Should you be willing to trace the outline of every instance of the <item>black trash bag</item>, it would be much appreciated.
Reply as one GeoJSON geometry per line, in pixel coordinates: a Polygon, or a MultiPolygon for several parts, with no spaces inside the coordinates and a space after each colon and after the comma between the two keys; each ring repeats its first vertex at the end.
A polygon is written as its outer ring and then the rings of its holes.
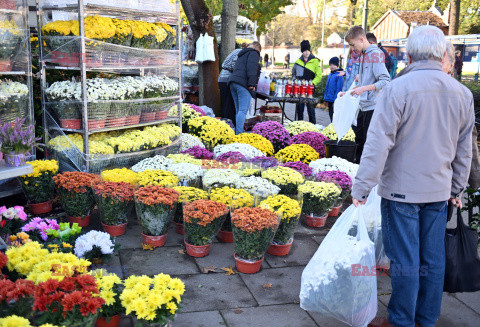
{"type": "Polygon", "coordinates": [[[462,218],[460,209],[457,210],[457,227],[454,229],[446,229],[445,239],[446,261],[444,287],[444,291],[452,293],[465,292],[474,292],[480,290],[480,259],[477,252],[478,240],[478,236],[477,231],[465,225],[462,218]]]}

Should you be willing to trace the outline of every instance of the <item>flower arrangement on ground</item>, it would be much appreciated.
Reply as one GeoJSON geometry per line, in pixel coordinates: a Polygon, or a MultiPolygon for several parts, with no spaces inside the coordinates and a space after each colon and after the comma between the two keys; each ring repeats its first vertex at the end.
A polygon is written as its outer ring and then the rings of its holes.
{"type": "Polygon", "coordinates": [[[198,146],[194,146],[180,153],[184,154],[188,154],[192,156],[197,159],[213,159],[214,155],[213,153],[207,150],[203,147],[198,146]]]}
{"type": "Polygon", "coordinates": [[[276,158],[272,157],[255,157],[250,160],[250,163],[253,163],[251,164],[261,167],[262,169],[266,169],[278,166],[279,164],[278,160],[276,158]]]}
{"type": "Polygon", "coordinates": [[[124,235],[129,213],[134,205],[134,186],[128,183],[120,182],[103,182],[98,184],[94,185],[94,190],[102,224],[107,232],[114,236],[124,235]]]}
{"type": "Polygon", "coordinates": [[[318,160],[312,161],[309,165],[313,170],[313,174],[315,175],[323,171],[330,171],[339,170],[344,172],[348,174],[352,180],[355,178],[359,165],[350,162],[344,159],[335,156],[331,158],[323,158],[318,160]]]}
{"type": "Polygon", "coordinates": [[[138,321],[143,325],[156,324],[161,326],[166,325],[169,321],[173,319],[178,309],[183,294],[185,290],[185,285],[179,278],[172,278],[168,275],[164,274],[158,274],[152,278],[145,276],[131,276],[124,281],[125,288],[122,292],[120,296],[123,306],[126,310],[127,315],[135,315],[138,321]]]}
{"type": "Polygon", "coordinates": [[[270,196],[278,194],[280,192],[280,188],[269,181],[260,177],[250,176],[252,177],[242,177],[238,180],[237,180],[235,184],[235,188],[242,189],[246,191],[250,194],[255,197],[255,203],[258,203],[264,200],[270,196]]]}
{"type": "Polygon", "coordinates": [[[27,216],[24,210],[24,207],[20,206],[16,206],[8,208],[5,205],[0,208],[0,236],[3,236],[17,233],[21,228],[27,220],[27,216]]]}
{"type": "Polygon", "coordinates": [[[188,128],[189,133],[197,137],[208,147],[213,148],[219,144],[225,144],[229,142],[229,140],[235,136],[235,131],[223,121],[207,116],[195,118],[190,120],[188,124],[188,128]]]}
{"type": "Polygon", "coordinates": [[[175,214],[174,219],[175,224],[183,224],[183,208],[185,204],[198,200],[205,200],[209,197],[207,192],[201,189],[193,187],[183,186],[179,186],[172,188],[179,193],[178,203],[175,214]]]}
{"type": "Polygon", "coordinates": [[[173,164],[169,166],[168,170],[177,176],[179,180],[179,184],[185,186],[190,186],[201,187],[201,179],[205,171],[203,170],[201,166],[189,163],[179,163],[177,164],[173,164]]]}
{"type": "Polygon", "coordinates": [[[304,183],[305,180],[303,175],[297,171],[291,168],[279,166],[280,167],[274,167],[262,172],[262,178],[269,180],[271,182],[280,188],[280,194],[289,195],[296,195],[298,186],[304,183]]]}
{"type": "Polygon", "coordinates": [[[74,253],[78,257],[83,259],[87,259],[95,263],[101,263],[107,261],[111,258],[115,248],[115,245],[112,240],[110,234],[100,231],[93,230],[79,237],[78,237],[75,243],[74,253]]]}
{"type": "Polygon", "coordinates": [[[182,140],[180,151],[182,152],[186,150],[195,146],[199,146],[200,147],[205,148],[205,146],[199,138],[193,135],[186,133],[182,133],[181,136],[181,142],[182,140]]]}
{"type": "Polygon", "coordinates": [[[317,151],[310,146],[306,144],[293,144],[281,150],[275,155],[276,159],[282,162],[290,162],[301,161],[308,164],[312,161],[319,159],[319,155],[317,151]]]}
{"type": "Polygon", "coordinates": [[[46,242],[50,236],[46,233],[50,230],[59,230],[59,225],[55,219],[50,219],[37,217],[32,219],[21,228],[21,231],[29,234],[30,238],[35,241],[42,242],[40,241],[46,242]]]}
{"type": "Polygon", "coordinates": [[[65,242],[74,243],[76,239],[82,231],[82,227],[80,227],[77,222],[72,224],[68,223],[58,223],[58,229],[46,229],[46,233],[49,237],[53,238],[52,242],[48,242],[50,243],[57,244],[61,244],[63,248],[68,247],[65,242]]]}
{"type": "Polygon", "coordinates": [[[174,161],[161,155],[157,155],[157,156],[150,158],[145,159],[141,161],[132,167],[131,170],[136,173],[145,171],[146,170],[167,170],[170,165],[174,163],[174,161]]]}
{"type": "Polygon", "coordinates": [[[272,156],[274,153],[274,148],[271,142],[266,138],[260,135],[252,133],[241,133],[243,134],[236,135],[229,140],[228,143],[237,143],[248,144],[254,147],[262,152],[266,156],[272,156]]]}
{"type": "MultiPolygon", "coordinates": [[[[11,315],[16,315],[25,317],[30,315],[33,302],[33,295],[35,288],[35,284],[31,281],[23,279],[17,279],[15,282],[8,279],[0,279],[0,316],[5,317],[11,315]]],[[[5,326],[0,323],[0,326],[5,326]]]]}
{"type": "Polygon", "coordinates": [[[247,162],[248,160],[241,152],[235,151],[229,151],[224,153],[217,157],[217,160],[224,163],[231,164],[236,164],[242,162],[247,162]]]}
{"type": "Polygon", "coordinates": [[[103,182],[113,182],[118,183],[122,182],[131,184],[132,185],[136,185],[137,183],[137,173],[127,168],[114,168],[116,169],[105,170],[101,172],[100,176],[103,182]]]}
{"type": "Polygon", "coordinates": [[[289,133],[281,123],[274,121],[267,121],[255,125],[253,129],[252,128],[252,133],[254,133],[262,136],[269,140],[272,144],[274,148],[275,153],[289,145],[290,145],[291,138],[289,133]]]}
{"type": "Polygon", "coordinates": [[[306,144],[310,146],[318,152],[320,158],[325,158],[325,141],[330,140],[326,136],[320,133],[316,132],[304,132],[293,136],[291,143],[294,144],[306,144]]]}
{"type": "MultiPolygon", "coordinates": [[[[31,165],[33,169],[33,172],[29,174],[21,176],[18,178],[25,194],[31,204],[38,204],[50,201],[54,198],[55,189],[53,181],[53,176],[57,174],[58,170],[58,162],[55,160],[37,160],[26,163],[31,165]]],[[[34,212],[36,214],[45,213],[51,211],[51,202],[50,205],[47,209],[34,212]]]]}
{"type": "MultiPolygon", "coordinates": [[[[338,140],[338,136],[335,131],[333,124],[329,124],[326,128],[321,131],[321,133],[331,140],[338,140]]],[[[355,136],[356,138],[354,131],[350,128],[347,133],[342,139],[344,141],[348,141],[355,142],[355,136]]]]}
{"type": "Polygon", "coordinates": [[[286,125],[285,128],[290,134],[292,136],[303,133],[304,132],[320,132],[318,128],[313,124],[309,122],[303,121],[293,121],[286,125]]]}
{"type": "Polygon", "coordinates": [[[249,160],[255,157],[264,156],[265,156],[263,152],[260,150],[249,144],[235,143],[229,143],[231,144],[223,145],[218,145],[214,148],[214,152],[215,158],[219,159],[220,156],[226,153],[231,152],[239,152],[249,160]]]}
{"type": "Polygon", "coordinates": [[[178,177],[172,173],[168,171],[162,170],[146,170],[137,174],[137,180],[139,185],[142,186],[153,185],[165,187],[173,187],[178,185],[179,181],[178,177]]]}
{"type": "Polygon", "coordinates": [[[144,243],[153,245],[154,246],[163,246],[165,241],[165,236],[167,232],[170,221],[174,215],[179,196],[178,192],[172,189],[164,188],[160,186],[151,185],[139,188],[134,194],[135,196],[135,203],[137,215],[139,217],[142,227],[142,235],[144,239],[144,243]],[[163,238],[158,238],[158,236],[163,236],[163,238]]]}
{"type": "Polygon", "coordinates": [[[217,235],[225,220],[229,211],[227,206],[225,204],[209,200],[197,200],[185,205],[183,211],[184,216],[185,242],[187,246],[187,253],[192,256],[197,257],[208,255],[208,251],[215,235],[217,235]],[[203,247],[203,249],[197,248],[199,247],[203,247]]]}
{"type": "Polygon", "coordinates": [[[94,271],[91,273],[95,278],[99,290],[98,297],[102,298],[105,302],[102,306],[99,315],[99,319],[109,322],[112,320],[120,322],[120,314],[124,314],[125,310],[121,304],[120,295],[123,288],[123,283],[121,279],[117,275],[113,273],[109,273],[103,269],[99,269],[94,271]]]}
{"type": "Polygon", "coordinates": [[[304,184],[298,187],[298,191],[302,194],[303,198],[303,211],[306,215],[314,217],[321,217],[328,213],[337,202],[341,192],[340,188],[336,184],[323,182],[308,181],[304,184]]]}
{"type": "Polygon", "coordinates": [[[261,202],[260,207],[262,208],[271,210],[281,217],[280,223],[273,239],[273,244],[283,245],[291,243],[294,233],[301,215],[302,206],[300,202],[285,195],[274,195],[261,202]]]}
{"type": "Polygon", "coordinates": [[[313,169],[309,167],[309,165],[300,161],[296,161],[292,162],[288,162],[281,165],[285,167],[291,168],[301,173],[304,177],[308,177],[312,176],[313,169]]]}
{"type": "Polygon", "coordinates": [[[101,181],[100,176],[93,174],[81,172],[66,172],[55,175],[53,179],[56,185],[58,194],[60,195],[61,204],[71,222],[76,222],[82,227],[87,226],[90,222],[90,215],[91,211],[95,205],[95,201],[92,187],[101,181]]]}
{"type": "Polygon", "coordinates": [[[243,208],[235,210],[232,214],[232,223],[235,242],[235,258],[237,262],[237,269],[242,272],[257,272],[260,268],[264,254],[270,245],[272,241],[279,224],[278,216],[269,209],[255,208],[243,208]],[[259,263],[252,271],[244,271],[242,268],[244,264],[252,263],[256,261],[259,263]]]}
{"type": "Polygon", "coordinates": [[[342,171],[338,170],[334,170],[332,171],[326,171],[320,172],[314,176],[317,181],[320,181],[337,184],[341,189],[340,202],[346,199],[352,188],[352,180],[348,174],[342,171]]]}
{"type": "Polygon", "coordinates": [[[209,191],[215,188],[220,188],[226,186],[233,186],[238,179],[240,178],[240,174],[236,171],[231,169],[211,169],[206,171],[203,177],[203,185],[205,190],[209,191]]]}

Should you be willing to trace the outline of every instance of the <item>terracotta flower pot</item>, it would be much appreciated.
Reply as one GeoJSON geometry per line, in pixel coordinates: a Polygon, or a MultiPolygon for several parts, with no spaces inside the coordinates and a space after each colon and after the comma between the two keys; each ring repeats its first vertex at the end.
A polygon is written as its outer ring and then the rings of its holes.
{"type": "Polygon", "coordinates": [[[161,247],[165,244],[168,233],[163,235],[157,236],[152,236],[146,235],[142,233],[143,243],[146,244],[152,245],[154,247],[161,247]]]}
{"type": "Polygon", "coordinates": [[[237,257],[235,251],[234,256],[234,258],[236,262],[236,267],[238,271],[243,273],[250,274],[256,273],[260,270],[262,263],[264,259],[263,257],[259,260],[254,262],[250,262],[237,257]]]}
{"type": "Polygon", "coordinates": [[[220,242],[225,243],[233,243],[234,241],[233,234],[232,232],[224,231],[220,230],[218,234],[217,233],[217,238],[220,242]]]}
{"type": "Polygon", "coordinates": [[[82,121],[81,119],[60,119],[60,125],[62,128],[71,129],[81,129],[82,121]]]}
{"type": "Polygon", "coordinates": [[[155,121],[156,112],[155,114],[155,112],[145,113],[147,112],[142,112],[141,115],[140,122],[144,123],[145,122],[150,122],[155,121]]]}
{"type": "Polygon", "coordinates": [[[73,223],[77,223],[80,227],[84,227],[89,226],[91,219],[91,215],[87,215],[89,216],[81,217],[72,217],[70,216],[68,217],[70,222],[73,224],[73,223]]]}
{"type": "Polygon", "coordinates": [[[47,213],[51,211],[52,209],[53,200],[50,200],[45,202],[39,203],[29,203],[30,211],[31,209],[32,213],[36,215],[41,214],[47,213]]]}
{"type": "Polygon", "coordinates": [[[12,61],[7,59],[2,59],[4,60],[0,60],[0,72],[2,72],[11,71],[12,67],[12,61]]]}
{"type": "Polygon", "coordinates": [[[139,124],[141,116],[139,115],[135,115],[137,116],[130,116],[126,117],[125,126],[134,125],[139,124]]]}
{"type": "Polygon", "coordinates": [[[168,113],[168,111],[166,110],[162,111],[157,111],[155,116],[155,120],[162,120],[167,119],[168,113]]]}
{"type": "Polygon", "coordinates": [[[319,217],[314,217],[306,215],[305,216],[305,222],[307,226],[312,227],[318,228],[319,227],[324,227],[325,225],[326,220],[328,216],[328,214],[323,215],[325,216],[319,217]]]}
{"type": "Polygon", "coordinates": [[[211,244],[204,245],[200,246],[196,246],[189,244],[185,241],[184,242],[186,246],[186,250],[187,254],[193,257],[203,257],[208,255],[209,254],[210,246],[211,244]]]}
{"type": "Polygon", "coordinates": [[[333,208],[328,215],[328,217],[335,217],[339,216],[341,208],[342,208],[342,205],[340,205],[338,206],[333,208]]]}
{"type": "Polygon", "coordinates": [[[270,254],[276,256],[284,256],[288,255],[292,244],[293,244],[293,237],[290,242],[286,244],[271,244],[267,251],[270,254]]]}
{"type": "Polygon", "coordinates": [[[181,223],[175,223],[176,228],[176,232],[181,235],[184,235],[184,225],[181,223]]]}
{"type": "Polygon", "coordinates": [[[108,323],[107,321],[108,320],[104,317],[99,318],[96,320],[95,327],[117,327],[120,323],[121,319],[120,315],[117,314],[117,315],[111,317],[108,323]]]}
{"type": "Polygon", "coordinates": [[[88,124],[89,130],[96,130],[105,128],[106,119],[101,119],[103,120],[88,120],[88,124]]]}
{"type": "Polygon", "coordinates": [[[120,127],[125,126],[126,118],[127,117],[122,117],[118,118],[108,118],[106,122],[106,127],[120,127]]]}
{"type": "Polygon", "coordinates": [[[105,225],[106,224],[101,223],[105,231],[106,232],[112,236],[117,236],[124,235],[126,231],[126,229],[127,223],[116,225],[105,225]]]}

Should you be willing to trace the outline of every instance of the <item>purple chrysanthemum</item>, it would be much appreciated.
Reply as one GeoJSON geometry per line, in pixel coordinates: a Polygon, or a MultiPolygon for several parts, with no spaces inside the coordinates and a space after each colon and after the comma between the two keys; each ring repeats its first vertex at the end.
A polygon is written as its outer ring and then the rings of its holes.
{"type": "Polygon", "coordinates": [[[187,105],[192,109],[197,112],[202,116],[206,116],[206,113],[199,107],[193,104],[188,103],[187,105]]]}
{"type": "Polygon", "coordinates": [[[326,136],[320,133],[316,132],[303,132],[292,137],[291,144],[306,144],[310,146],[314,149],[319,153],[320,158],[324,158],[325,156],[325,144],[324,146],[325,141],[329,140],[326,136]]]}
{"type": "Polygon", "coordinates": [[[185,154],[189,154],[193,156],[197,159],[212,159],[214,155],[214,154],[206,149],[199,146],[194,146],[180,153],[185,154]]]}
{"type": "Polygon", "coordinates": [[[217,158],[218,161],[229,163],[234,164],[232,163],[244,162],[248,161],[246,157],[241,153],[237,151],[229,151],[225,153],[224,153],[217,158]]]}
{"type": "Polygon", "coordinates": [[[251,163],[259,166],[264,169],[269,169],[267,168],[275,167],[279,165],[279,163],[277,159],[272,157],[268,157],[258,156],[260,157],[255,157],[250,160],[251,163]]]}
{"type": "Polygon", "coordinates": [[[352,180],[348,174],[342,171],[338,170],[332,171],[322,171],[315,175],[315,178],[317,181],[332,182],[336,183],[342,189],[342,193],[341,197],[346,197],[350,191],[352,187],[352,180]]]}
{"type": "Polygon", "coordinates": [[[303,176],[308,177],[312,175],[313,169],[309,167],[310,166],[300,161],[295,161],[297,162],[288,162],[282,165],[282,166],[286,167],[291,168],[303,174],[303,176]]]}
{"type": "Polygon", "coordinates": [[[283,125],[278,122],[274,121],[269,121],[265,122],[259,123],[254,126],[252,132],[262,136],[266,138],[271,142],[274,147],[275,153],[291,144],[290,143],[291,139],[290,135],[283,125]]]}

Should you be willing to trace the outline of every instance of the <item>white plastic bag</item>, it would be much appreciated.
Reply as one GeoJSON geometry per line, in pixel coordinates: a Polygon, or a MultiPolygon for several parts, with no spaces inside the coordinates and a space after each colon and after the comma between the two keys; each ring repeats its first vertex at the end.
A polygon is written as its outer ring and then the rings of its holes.
{"type": "Polygon", "coordinates": [[[246,115],[246,119],[248,119],[254,117],[255,111],[255,100],[253,97],[250,102],[249,110],[248,111],[246,115]]]}
{"type": "Polygon", "coordinates": [[[334,103],[334,113],[332,122],[335,130],[338,136],[338,140],[341,140],[351,127],[354,122],[356,122],[356,118],[358,113],[360,101],[360,97],[351,95],[350,91],[351,91],[353,86],[355,86],[355,83],[352,83],[352,85],[348,91],[341,97],[337,97],[334,103]]]}
{"type": "Polygon", "coordinates": [[[300,297],[300,305],[302,309],[321,313],[323,316],[333,318],[353,326],[366,326],[376,316],[377,308],[377,288],[374,245],[369,238],[363,217],[363,206],[358,207],[350,206],[340,217],[327,235],[302,273],[300,297]],[[359,221],[357,236],[348,235],[349,231],[355,219],[359,221]]]}
{"type": "Polygon", "coordinates": [[[204,36],[204,56],[203,61],[215,61],[214,42],[213,43],[214,38],[205,33],[204,36]]]}
{"type": "Polygon", "coordinates": [[[204,60],[204,36],[205,35],[201,34],[200,35],[196,42],[196,52],[195,61],[199,63],[202,63],[204,60]]]}
{"type": "Polygon", "coordinates": [[[270,86],[271,80],[269,76],[264,72],[263,71],[260,75],[259,81],[256,88],[257,92],[268,96],[270,91],[270,86]]]}

